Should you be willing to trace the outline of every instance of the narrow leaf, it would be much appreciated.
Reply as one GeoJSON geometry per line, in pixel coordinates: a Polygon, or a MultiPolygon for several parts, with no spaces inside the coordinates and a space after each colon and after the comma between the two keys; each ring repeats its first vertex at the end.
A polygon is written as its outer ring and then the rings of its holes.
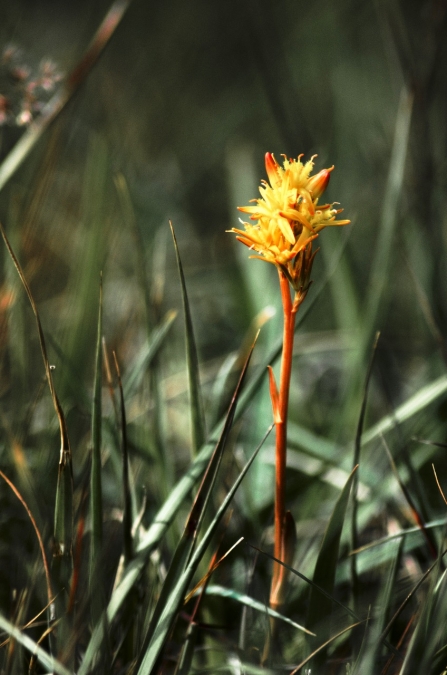
{"type": "Polygon", "coordinates": [[[197,537],[215,481],[232,423],[238,398],[243,384],[254,346],[253,344],[248,355],[232,400],[220,438],[210,459],[205,473],[191,509],[181,538],[177,546],[152,617],[143,647],[143,652],[149,644],[162,612],[172,592],[185,570],[187,563],[191,557],[197,537]]]}
{"type": "Polygon", "coordinates": [[[149,344],[143,348],[135,362],[127,374],[123,378],[123,389],[125,401],[133,394],[140,384],[149,366],[157,355],[160,349],[164,344],[167,334],[168,334],[177,315],[176,310],[170,310],[161,321],[159,325],[154,329],[149,344]]]}
{"type": "Polygon", "coordinates": [[[59,675],[72,675],[71,671],[66,668],[59,662],[51,656],[33,640],[19,629],[7,620],[4,616],[0,614],[0,628],[8,634],[32,654],[34,654],[41,665],[49,673],[56,673],[59,675]]]}
{"type": "Polygon", "coordinates": [[[205,427],[203,411],[203,406],[201,394],[198,361],[197,352],[189,303],[183,269],[174,230],[171,222],[169,222],[173,239],[181,285],[184,312],[185,324],[186,351],[188,372],[192,435],[192,453],[194,457],[205,442],[205,427]]]}
{"type": "Polygon", "coordinates": [[[278,619],[309,635],[316,635],[288,617],[274,610],[262,603],[247,595],[234,590],[217,585],[211,585],[207,588],[206,595],[217,596],[231,599],[256,611],[273,618],[278,619]]]}
{"type": "MultiPolygon", "coordinates": [[[[314,583],[326,590],[329,594],[333,593],[340,541],[350,493],[357,467],[354,467],[335,505],[333,512],[326,529],[318,556],[313,577],[314,583]]],[[[320,638],[324,640],[328,629],[328,620],[331,614],[332,604],[329,600],[321,596],[319,592],[312,588],[309,602],[308,625],[311,630],[315,630],[320,638]]]]}
{"type": "Polygon", "coordinates": [[[92,530],[91,539],[91,572],[93,572],[98,562],[101,551],[102,543],[102,520],[103,516],[102,509],[101,452],[102,392],[102,280],[101,278],[100,287],[98,317],[94,380],[92,414],[92,451],[91,474],[90,497],[91,526],[92,530]]]}
{"type": "Polygon", "coordinates": [[[152,639],[147,649],[137,675],[150,675],[154,666],[160,655],[167,637],[175,620],[180,607],[186,594],[187,588],[191,582],[198,565],[202,558],[228,506],[270,431],[271,426],[263,440],[242,470],[216,514],[186,568],[169,597],[168,601],[161,615],[152,639]]]}

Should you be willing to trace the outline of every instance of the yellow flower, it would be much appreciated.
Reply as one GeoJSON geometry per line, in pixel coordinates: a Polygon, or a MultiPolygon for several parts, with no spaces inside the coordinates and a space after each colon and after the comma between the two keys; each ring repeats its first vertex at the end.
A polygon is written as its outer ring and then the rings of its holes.
{"type": "Polygon", "coordinates": [[[350,220],[335,220],[341,209],[335,209],[333,204],[318,205],[319,199],[327,187],[333,167],[321,171],[311,177],[314,164],[313,157],[305,163],[301,162],[302,154],[295,160],[284,157],[283,166],[279,166],[272,153],[266,153],[265,162],[269,182],[263,181],[259,189],[261,198],[253,200],[257,205],[242,207],[238,210],[251,215],[249,220],[258,222],[254,224],[241,221],[244,226],[244,230],[233,228],[232,230],[240,241],[258,254],[250,257],[259,258],[278,266],[286,273],[294,287],[303,281],[301,272],[297,280],[297,268],[303,268],[296,259],[299,253],[310,245],[306,258],[310,255],[312,241],[317,237],[319,232],[327,226],[346,225],[350,220]]]}

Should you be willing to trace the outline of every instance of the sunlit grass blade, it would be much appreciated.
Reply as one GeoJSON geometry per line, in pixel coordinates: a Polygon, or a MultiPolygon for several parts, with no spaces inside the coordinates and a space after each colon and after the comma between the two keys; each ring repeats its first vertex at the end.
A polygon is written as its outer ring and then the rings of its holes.
{"type": "Polygon", "coordinates": [[[5,617],[0,614],[0,628],[8,634],[25,648],[31,654],[35,654],[38,661],[47,673],[57,673],[57,675],[72,675],[72,672],[51,656],[33,640],[10,622],[5,617]]]}
{"type": "Polygon", "coordinates": [[[271,429],[270,428],[262,442],[251,456],[237,478],[217,512],[203,537],[194,552],[184,571],[170,595],[154,631],[152,639],[143,657],[138,675],[150,675],[161,653],[166,640],[185,596],[187,588],[191,582],[194,574],[225,512],[263,443],[271,429]]]}
{"type": "Polygon", "coordinates": [[[217,596],[227,598],[233,600],[239,604],[247,606],[255,611],[281,621],[309,635],[316,635],[287,616],[270,608],[268,605],[264,604],[245,594],[232,589],[217,585],[211,585],[206,589],[206,594],[212,596],[217,596]]]}
{"type": "Polygon", "coordinates": [[[174,229],[170,221],[170,226],[173,239],[177,263],[181,285],[185,324],[185,335],[189,390],[191,419],[192,451],[194,457],[205,442],[205,426],[200,381],[197,351],[190,308],[183,269],[174,229]]]}
{"type": "MultiPolygon", "coordinates": [[[[354,468],[338,498],[327,526],[318,555],[313,576],[314,583],[326,590],[329,594],[333,593],[340,541],[350,494],[358,466],[354,468]]],[[[327,598],[323,597],[313,586],[310,594],[307,624],[309,629],[317,633],[319,643],[326,641],[329,628],[329,618],[331,614],[332,604],[327,598]]],[[[319,651],[319,659],[324,656],[323,652],[319,651]]]]}

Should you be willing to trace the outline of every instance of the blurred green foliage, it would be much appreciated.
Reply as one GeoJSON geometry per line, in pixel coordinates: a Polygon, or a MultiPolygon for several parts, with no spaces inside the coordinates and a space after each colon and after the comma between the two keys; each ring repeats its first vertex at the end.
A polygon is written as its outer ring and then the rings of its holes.
{"type": "MultiPolygon", "coordinates": [[[[277,313],[262,327],[248,376],[257,379],[228,444],[203,528],[213,526],[217,509],[270,424],[272,416],[263,374],[280,335],[279,297],[274,267],[252,260],[225,230],[237,225],[237,207],[256,197],[266,151],[292,156],[317,154],[316,169],[335,164],[326,196],[340,201],[352,225],[323,233],[313,272],[314,283],[299,319],[290,406],[288,501],[298,525],[297,570],[311,579],[324,531],[351,468],[366,373],[376,330],[381,333],[371,378],[359,472],[358,534],[363,545],[414,525],[415,510],[425,522],[434,521],[432,544],[442,548],[445,508],[430,467],[434,461],[441,485],[447,485],[446,442],[447,286],[446,156],[447,146],[447,4],[442,0],[317,0],[311,3],[282,0],[132,2],[97,63],[0,193],[0,218],[29,283],[40,314],[56,389],[65,413],[73,457],[74,484],[75,566],[81,574],[67,653],[47,638],[42,645],[76,670],[98,645],[98,668],[127,673],[131,663],[144,664],[150,618],[185,523],[193,480],[186,475],[191,459],[189,391],[198,385],[195,373],[187,375],[181,287],[168,222],[174,222],[197,346],[207,439],[215,440],[260,312],[277,313]],[[101,640],[101,621],[91,625],[89,570],[90,517],[88,513],[92,405],[97,349],[99,278],[103,272],[103,331],[105,347],[102,393],[102,554],[104,583],[95,600],[95,617],[106,595],[112,624],[108,640],[101,640]],[[123,574],[131,590],[111,592],[122,548],[123,506],[130,503],[135,568],[123,574]],[[413,513],[393,473],[375,424],[380,421],[399,473],[413,499],[413,513]],[[127,434],[122,434],[112,350],[122,371],[127,434]],[[170,528],[155,535],[153,517],[165,503],[170,528]],[[122,482],[122,444],[130,457],[129,485],[122,482]]],[[[58,428],[47,386],[33,313],[4,247],[0,288],[0,467],[19,489],[39,525],[50,560],[59,453],[58,428]]],[[[18,118],[24,92],[46,58],[66,74],[76,65],[109,7],[105,1],[65,3],[18,1],[0,3],[0,93],[12,100],[0,100],[0,163],[5,160],[27,129],[18,118]]],[[[271,560],[243,543],[219,566],[198,613],[199,629],[177,672],[257,672],[269,622],[256,604],[267,602],[271,560]]],[[[327,673],[380,673],[390,655],[380,636],[396,608],[431,564],[430,550],[419,531],[407,534],[400,548],[393,539],[358,555],[358,597],[349,585],[349,526],[344,527],[336,580],[336,600],[352,606],[373,628],[345,634],[329,648],[327,673]]],[[[25,510],[6,484],[0,483],[0,612],[19,628],[45,607],[46,599],[39,549],[25,510]]],[[[406,662],[395,660],[392,672],[441,674],[446,641],[442,563],[411,600],[387,635],[394,648],[420,605],[423,617],[403,645],[406,662]]],[[[272,541],[273,449],[268,439],[236,494],[233,514],[212,545],[222,554],[241,536],[268,552],[272,541]]],[[[284,625],[271,666],[298,664],[310,650],[296,626],[284,625]]],[[[308,615],[309,583],[294,579],[284,615],[304,626],[308,615]]],[[[188,604],[167,644],[165,672],[174,672],[192,610],[188,604]]],[[[181,597],[195,570],[171,567],[168,587],[181,597]]],[[[22,651],[3,648],[4,673],[24,672],[22,651]]],[[[355,621],[333,603],[331,636],[355,621]]],[[[197,481],[211,449],[209,441],[192,470],[197,481]]],[[[46,628],[37,625],[30,634],[37,641],[46,628]]],[[[207,563],[197,558],[198,575],[205,575],[207,563]]]]}

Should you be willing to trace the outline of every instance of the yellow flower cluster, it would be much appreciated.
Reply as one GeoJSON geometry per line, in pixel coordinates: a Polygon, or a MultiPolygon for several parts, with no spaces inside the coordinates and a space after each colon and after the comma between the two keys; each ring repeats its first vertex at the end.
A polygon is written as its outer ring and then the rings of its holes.
{"type": "Polygon", "coordinates": [[[266,153],[265,162],[269,183],[263,180],[260,189],[261,198],[252,200],[257,205],[242,207],[238,207],[240,211],[250,214],[250,220],[257,221],[256,225],[241,221],[244,226],[244,230],[233,228],[232,232],[236,233],[237,239],[260,255],[251,256],[277,265],[286,273],[293,285],[296,274],[297,256],[309,246],[304,255],[309,258],[311,251],[311,243],[326,226],[338,226],[349,224],[350,220],[336,220],[336,216],[343,209],[335,209],[333,204],[318,205],[319,199],[327,187],[333,167],[321,171],[314,176],[310,176],[314,165],[313,158],[305,163],[301,162],[302,154],[295,160],[284,157],[283,166],[279,166],[272,153],[266,153]]]}

